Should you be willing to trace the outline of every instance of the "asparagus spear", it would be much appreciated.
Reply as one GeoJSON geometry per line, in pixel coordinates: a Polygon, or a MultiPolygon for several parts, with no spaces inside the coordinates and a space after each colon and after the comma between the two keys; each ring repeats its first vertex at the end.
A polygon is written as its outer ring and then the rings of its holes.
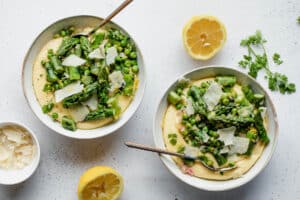
{"type": "Polygon", "coordinates": [[[80,74],[78,68],[79,67],[68,67],[69,71],[68,69],[69,75],[69,79],[72,80],[80,80],[80,74]]]}
{"type": "Polygon", "coordinates": [[[101,119],[114,116],[114,110],[111,108],[102,108],[100,109],[91,112],[86,116],[85,121],[87,121],[101,119]]]}
{"type": "Polygon", "coordinates": [[[261,140],[263,142],[266,144],[270,143],[269,142],[269,138],[267,134],[266,130],[264,126],[262,117],[261,116],[260,111],[258,111],[255,116],[254,119],[254,124],[258,132],[258,136],[261,140]]]}
{"type": "Polygon", "coordinates": [[[75,131],[77,129],[75,121],[69,117],[65,116],[62,117],[62,123],[61,121],[63,128],[64,128],[68,130],[75,131]]]}
{"type": "Polygon", "coordinates": [[[85,56],[87,57],[88,55],[92,50],[91,45],[87,37],[82,36],[81,38],[80,36],[80,41],[81,49],[82,49],[85,56]]]}
{"type": "Polygon", "coordinates": [[[59,73],[59,74],[64,72],[64,67],[62,66],[60,61],[57,56],[54,55],[50,57],[50,61],[55,71],[55,72],[59,73]]]}
{"type": "Polygon", "coordinates": [[[75,45],[79,43],[79,39],[77,38],[76,38],[67,37],[63,39],[62,43],[57,51],[57,55],[60,56],[64,55],[75,45]]]}
{"type": "Polygon", "coordinates": [[[217,82],[221,85],[225,87],[231,87],[235,85],[236,83],[236,77],[232,76],[217,76],[216,78],[216,82],[217,82]]]}

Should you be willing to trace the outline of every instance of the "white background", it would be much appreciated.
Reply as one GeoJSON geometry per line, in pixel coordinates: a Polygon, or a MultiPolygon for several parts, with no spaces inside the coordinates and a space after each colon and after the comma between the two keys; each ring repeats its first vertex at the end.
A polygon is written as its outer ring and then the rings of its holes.
{"type": "MultiPolygon", "coordinates": [[[[147,87],[143,102],[137,112],[125,126],[115,133],[104,138],[86,141],[74,140],[58,135],[43,125],[34,115],[29,108],[22,93],[21,80],[21,73],[22,61],[26,51],[36,36],[47,26],[58,19],[74,15],[87,14],[105,16],[114,8],[120,4],[121,0],[83,0],[64,1],[60,0],[42,1],[30,1],[0,0],[0,92],[0,121],[17,120],[23,122],[36,132],[41,146],[41,162],[36,174],[21,185],[8,187],[0,186],[0,200],[77,200],[76,191],[79,177],[86,169],[95,165],[108,165],[116,168],[123,176],[125,180],[125,188],[121,200],[167,200],[220,199],[300,199],[300,134],[299,130],[300,116],[300,25],[296,24],[296,19],[300,14],[300,0],[253,0],[249,1],[219,0],[135,0],[126,10],[116,17],[115,21],[125,28],[135,38],[141,49],[144,56],[147,70],[147,87]],[[159,99],[168,85],[178,76],[182,73],[200,66],[215,64],[220,64],[235,67],[245,50],[239,47],[240,40],[245,36],[254,33],[256,29],[260,29],[268,40],[267,47],[271,55],[274,51],[280,52],[285,64],[273,69],[286,73],[291,81],[296,82],[299,93],[284,96],[277,93],[270,93],[277,109],[280,127],[279,142],[273,157],[266,169],[256,178],[251,182],[235,190],[217,193],[201,191],[186,185],[169,173],[156,154],[127,149],[123,144],[124,141],[133,141],[152,145],[152,118],[159,99]],[[218,16],[226,26],[228,35],[226,44],[219,54],[208,62],[193,61],[184,50],[181,37],[182,26],[191,16],[206,13],[218,16]]],[[[266,87],[266,82],[261,75],[258,80],[266,87]]]]}

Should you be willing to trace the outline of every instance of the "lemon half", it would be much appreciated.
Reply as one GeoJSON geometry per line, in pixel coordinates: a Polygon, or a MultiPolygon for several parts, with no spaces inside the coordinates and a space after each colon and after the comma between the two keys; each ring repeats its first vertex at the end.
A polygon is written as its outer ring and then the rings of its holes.
{"type": "Polygon", "coordinates": [[[190,19],[185,25],[183,29],[183,39],[184,45],[187,50],[188,54],[193,58],[199,60],[206,60],[212,58],[223,46],[226,40],[226,31],[225,27],[222,22],[219,21],[217,17],[206,15],[202,15],[200,16],[195,16],[190,19]]]}
{"type": "Polygon", "coordinates": [[[102,166],[97,166],[87,170],[81,177],[79,182],[78,189],[78,196],[79,200],[115,200],[119,198],[123,190],[123,179],[119,173],[117,171],[110,167],[102,166]]]}

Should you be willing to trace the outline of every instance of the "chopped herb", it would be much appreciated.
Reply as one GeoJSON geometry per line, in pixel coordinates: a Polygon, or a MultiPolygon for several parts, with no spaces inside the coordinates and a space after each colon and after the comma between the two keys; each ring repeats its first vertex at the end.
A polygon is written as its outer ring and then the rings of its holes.
{"type": "Polygon", "coordinates": [[[297,19],[298,24],[300,24],[300,15],[297,19]]]}
{"type": "Polygon", "coordinates": [[[278,65],[282,64],[284,62],[280,59],[280,55],[278,53],[274,53],[272,58],[273,58],[274,63],[276,63],[278,65]]]}
{"type": "MultiPolygon", "coordinates": [[[[290,83],[286,75],[276,72],[272,72],[270,69],[267,53],[264,45],[267,41],[262,37],[261,31],[256,31],[256,33],[246,38],[241,41],[240,45],[247,48],[248,52],[248,55],[243,55],[243,59],[239,63],[240,66],[249,70],[248,74],[254,78],[256,78],[258,74],[263,68],[266,73],[266,77],[268,80],[269,89],[273,91],[280,91],[280,93],[284,94],[288,93],[292,93],[296,91],[296,87],[294,83],[290,83]],[[261,50],[264,52],[262,54],[258,54],[259,50],[261,50]]],[[[274,63],[279,65],[283,63],[278,53],[275,53],[273,56],[274,63]]]]}

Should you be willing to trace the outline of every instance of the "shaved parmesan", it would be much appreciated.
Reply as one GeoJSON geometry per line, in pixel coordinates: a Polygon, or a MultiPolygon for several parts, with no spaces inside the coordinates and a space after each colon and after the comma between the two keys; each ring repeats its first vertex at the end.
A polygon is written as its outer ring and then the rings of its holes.
{"type": "Polygon", "coordinates": [[[193,102],[191,98],[187,98],[186,103],[185,111],[188,116],[192,115],[196,112],[195,111],[193,107],[193,102]]]}
{"type": "Polygon", "coordinates": [[[115,59],[118,55],[117,49],[113,46],[113,47],[108,48],[106,52],[106,64],[109,65],[113,64],[115,61],[115,59]]]}
{"type": "Polygon", "coordinates": [[[98,106],[98,99],[97,94],[93,94],[93,96],[86,101],[81,103],[86,106],[87,106],[92,110],[96,110],[98,106]]]}
{"type": "Polygon", "coordinates": [[[76,55],[72,54],[70,55],[63,60],[62,65],[65,66],[71,66],[75,67],[83,65],[83,64],[87,61],[83,59],[76,55]]]}
{"type": "Polygon", "coordinates": [[[114,92],[125,85],[125,82],[122,74],[121,71],[115,71],[109,75],[110,87],[110,92],[114,92]]]}
{"type": "Polygon", "coordinates": [[[187,145],[185,147],[184,153],[187,157],[188,156],[192,158],[194,158],[198,157],[200,151],[199,148],[194,147],[187,145]]]}
{"type": "Polygon", "coordinates": [[[225,147],[226,146],[234,144],[233,143],[234,134],[236,130],[237,129],[233,126],[231,127],[230,127],[222,129],[218,129],[217,132],[219,135],[219,140],[224,142],[225,147]]]}
{"type": "Polygon", "coordinates": [[[55,101],[58,102],[62,101],[65,98],[74,94],[79,93],[83,91],[84,87],[81,83],[80,85],[80,81],[78,81],[73,83],[72,83],[61,89],[55,91],[54,96],[55,94],[55,101]]]}
{"type": "Polygon", "coordinates": [[[88,56],[90,59],[101,59],[105,58],[104,52],[101,51],[100,48],[96,48],[96,49],[89,53],[88,56]]]}
{"type": "Polygon", "coordinates": [[[221,97],[223,93],[222,90],[221,86],[218,83],[214,82],[213,81],[207,90],[203,97],[203,99],[206,104],[209,111],[212,111],[217,104],[218,104],[221,97]]]}
{"type": "Polygon", "coordinates": [[[233,143],[230,149],[230,154],[236,154],[234,153],[243,154],[247,152],[250,140],[248,138],[242,137],[234,137],[233,139],[233,143]]]}
{"type": "Polygon", "coordinates": [[[229,152],[230,150],[228,146],[224,146],[220,151],[220,154],[225,154],[229,152]]]}
{"type": "Polygon", "coordinates": [[[26,156],[31,155],[33,153],[33,149],[31,145],[24,145],[26,146],[22,146],[16,149],[15,152],[18,153],[19,153],[26,156]]]}
{"type": "Polygon", "coordinates": [[[3,132],[5,136],[6,134],[7,139],[18,144],[21,144],[22,140],[22,133],[20,133],[16,130],[11,127],[7,127],[9,128],[3,129],[2,133],[3,132]]]}
{"type": "Polygon", "coordinates": [[[20,127],[14,126],[5,126],[1,128],[0,129],[0,140],[1,138],[0,147],[0,166],[1,168],[10,169],[18,169],[22,168],[31,163],[32,160],[35,154],[34,150],[36,147],[33,141],[31,136],[27,131],[20,127]]]}
{"type": "Polygon", "coordinates": [[[2,146],[0,146],[0,162],[3,161],[7,160],[8,159],[10,154],[7,150],[5,150],[7,149],[2,146]]]}
{"type": "Polygon", "coordinates": [[[85,106],[81,105],[82,106],[78,106],[74,108],[70,109],[70,113],[72,117],[75,121],[75,122],[79,122],[84,120],[85,118],[89,113],[89,109],[85,106]]]}

